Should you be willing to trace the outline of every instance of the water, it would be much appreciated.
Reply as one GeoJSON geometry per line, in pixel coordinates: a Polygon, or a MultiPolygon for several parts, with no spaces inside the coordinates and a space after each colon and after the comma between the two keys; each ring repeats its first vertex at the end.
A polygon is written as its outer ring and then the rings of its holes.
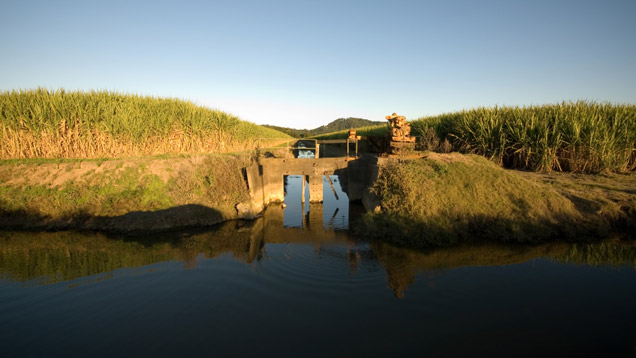
{"type": "MultiPolygon", "coordinates": [[[[303,150],[305,149],[298,149],[295,156],[298,158],[315,158],[315,150],[311,149],[303,150]]],[[[296,146],[300,148],[315,148],[315,142],[312,140],[300,140],[296,142],[296,146]]]]}
{"type": "MultiPolygon", "coordinates": [[[[509,356],[576,355],[593,356],[634,355],[636,342],[636,244],[615,242],[576,245],[563,243],[535,246],[486,245],[415,251],[354,237],[334,220],[330,221],[336,208],[325,192],[326,206],[310,205],[300,221],[289,220],[296,197],[287,197],[287,208],[271,206],[262,218],[253,222],[231,222],[212,228],[141,237],[125,237],[95,233],[56,232],[52,233],[0,232],[0,351],[3,356],[233,356],[368,356],[424,355],[441,356],[509,356]]],[[[299,192],[292,182],[287,193],[299,192]]],[[[346,211],[355,217],[355,204],[346,211]]]]}
{"type": "Polygon", "coordinates": [[[321,226],[326,230],[347,230],[349,227],[349,199],[346,193],[344,193],[340,185],[340,180],[337,175],[323,175],[323,205],[309,205],[310,196],[309,187],[307,178],[301,175],[289,175],[284,177],[285,187],[285,193],[284,226],[287,227],[299,228],[313,226],[321,226]],[[304,197],[307,198],[305,204],[301,200],[301,193],[303,189],[302,183],[303,179],[305,182],[305,193],[304,197]]]}

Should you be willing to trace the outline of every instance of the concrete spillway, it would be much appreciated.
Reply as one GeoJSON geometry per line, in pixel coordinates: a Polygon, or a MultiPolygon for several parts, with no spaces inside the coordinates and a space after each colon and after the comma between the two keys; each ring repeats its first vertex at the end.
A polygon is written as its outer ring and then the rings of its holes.
{"type": "Polygon", "coordinates": [[[341,183],[342,189],[348,196],[350,201],[365,200],[369,195],[368,189],[373,183],[378,174],[377,156],[365,155],[357,158],[261,158],[250,165],[246,170],[248,184],[253,205],[261,208],[271,203],[284,201],[284,176],[293,175],[302,175],[308,179],[310,203],[323,202],[323,175],[337,175],[341,183]]]}

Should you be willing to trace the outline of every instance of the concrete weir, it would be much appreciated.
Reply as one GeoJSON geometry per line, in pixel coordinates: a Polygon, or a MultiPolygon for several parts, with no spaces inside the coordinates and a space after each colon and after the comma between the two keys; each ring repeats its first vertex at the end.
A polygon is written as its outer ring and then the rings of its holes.
{"type": "Polygon", "coordinates": [[[284,176],[291,175],[301,175],[307,177],[309,184],[309,201],[315,203],[323,201],[323,175],[338,175],[343,191],[348,195],[350,201],[363,200],[370,195],[368,188],[377,179],[378,168],[377,164],[378,158],[373,155],[364,155],[358,158],[276,158],[261,158],[246,168],[246,175],[250,193],[252,210],[260,212],[266,206],[271,203],[284,201],[284,176]]]}

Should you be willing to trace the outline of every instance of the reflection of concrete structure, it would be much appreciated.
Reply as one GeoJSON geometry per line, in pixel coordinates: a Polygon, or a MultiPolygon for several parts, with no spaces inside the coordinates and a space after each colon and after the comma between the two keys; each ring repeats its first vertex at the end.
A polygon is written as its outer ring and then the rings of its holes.
{"type": "Polygon", "coordinates": [[[303,219],[303,228],[287,228],[283,226],[284,218],[283,208],[278,205],[269,206],[264,212],[263,218],[256,219],[263,224],[258,224],[253,227],[253,233],[259,232],[259,225],[262,229],[262,239],[267,243],[307,243],[346,242],[349,236],[348,233],[342,231],[324,230],[323,221],[322,205],[318,204],[311,204],[309,212],[303,219]]]}
{"type": "Polygon", "coordinates": [[[262,251],[266,244],[278,244],[301,243],[313,244],[320,248],[320,244],[340,242],[344,243],[349,241],[349,236],[345,231],[325,230],[323,224],[322,205],[318,204],[311,204],[309,212],[303,216],[302,228],[289,228],[284,226],[284,211],[282,207],[278,205],[269,206],[264,212],[262,217],[256,219],[250,229],[250,235],[249,244],[245,246],[247,254],[246,262],[250,263],[262,256],[262,251]]]}

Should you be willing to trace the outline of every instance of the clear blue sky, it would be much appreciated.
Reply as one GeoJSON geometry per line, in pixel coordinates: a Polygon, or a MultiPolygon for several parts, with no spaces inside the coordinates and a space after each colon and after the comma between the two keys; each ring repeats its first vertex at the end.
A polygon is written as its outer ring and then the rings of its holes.
{"type": "Polygon", "coordinates": [[[181,98],[234,114],[248,121],[309,129],[341,117],[356,116],[378,121],[395,111],[409,119],[481,106],[539,104],[581,99],[619,103],[636,103],[636,0],[562,1],[473,1],[299,1],[129,1],[55,1],[1,0],[0,5],[0,90],[37,88],[96,89],[181,98]]]}

